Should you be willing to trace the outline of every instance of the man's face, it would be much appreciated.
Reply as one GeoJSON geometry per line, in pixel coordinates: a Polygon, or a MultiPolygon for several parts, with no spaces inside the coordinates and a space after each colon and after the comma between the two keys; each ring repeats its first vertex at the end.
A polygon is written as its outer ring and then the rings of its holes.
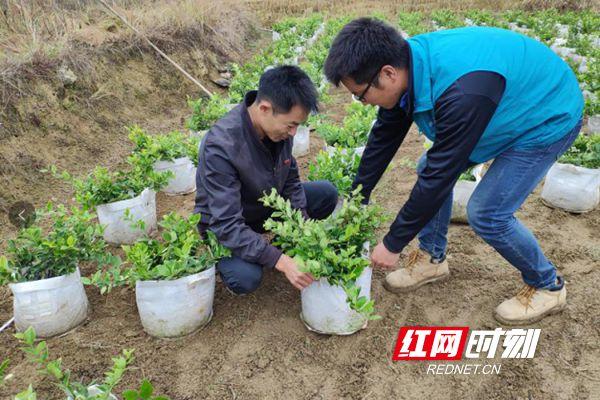
{"type": "Polygon", "coordinates": [[[262,102],[259,106],[263,117],[261,123],[263,129],[266,135],[274,142],[282,141],[294,136],[296,134],[298,126],[304,123],[308,117],[308,112],[299,105],[294,105],[288,113],[274,113],[271,105],[267,102],[262,102]]]}
{"type": "Polygon", "coordinates": [[[372,83],[369,87],[369,81],[358,85],[351,77],[346,77],[341,80],[342,85],[353,95],[357,97],[362,96],[362,100],[363,104],[376,105],[386,109],[391,109],[399,102],[400,96],[406,89],[408,85],[407,70],[399,70],[391,66],[387,65],[380,69],[378,74],[374,80],[378,84],[372,83]]]}

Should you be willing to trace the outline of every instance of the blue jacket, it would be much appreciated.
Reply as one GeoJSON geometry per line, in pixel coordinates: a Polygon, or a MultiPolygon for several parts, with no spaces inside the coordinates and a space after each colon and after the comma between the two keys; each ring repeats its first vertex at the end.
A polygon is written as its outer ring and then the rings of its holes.
{"type": "Polygon", "coordinates": [[[568,65],[543,44],[518,33],[496,28],[473,27],[442,31],[415,36],[409,40],[408,88],[399,105],[390,110],[380,109],[377,121],[372,129],[353,186],[362,185],[366,202],[371,192],[402,143],[413,121],[434,144],[427,154],[427,164],[418,179],[407,201],[398,214],[383,242],[388,250],[396,253],[401,251],[437,212],[451,191],[462,172],[470,165],[490,160],[510,148],[536,148],[556,142],[573,129],[581,118],[584,102],[576,78],[568,65]]]}
{"type": "Polygon", "coordinates": [[[436,32],[416,36],[408,40],[412,52],[414,97],[414,121],[430,140],[435,141],[436,131],[435,127],[434,104],[452,83],[462,76],[474,71],[493,71],[506,79],[505,90],[494,114],[469,158],[476,163],[488,161],[511,147],[529,148],[553,143],[561,138],[575,126],[581,117],[584,105],[584,100],[575,75],[567,64],[542,43],[518,33],[498,28],[471,27],[436,32]]]}

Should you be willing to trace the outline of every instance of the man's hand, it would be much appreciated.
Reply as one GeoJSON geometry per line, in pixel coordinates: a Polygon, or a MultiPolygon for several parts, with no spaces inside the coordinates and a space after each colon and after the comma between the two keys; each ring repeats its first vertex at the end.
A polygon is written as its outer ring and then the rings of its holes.
{"type": "Polygon", "coordinates": [[[315,279],[309,274],[300,272],[294,260],[282,253],[275,267],[278,270],[284,273],[287,279],[291,282],[293,286],[300,290],[310,285],[315,279]]]}
{"type": "Polygon", "coordinates": [[[395,269],[397,266],[399,258],[399,253],[397,254],[391,252],[386,248],[382,242],[376,246],[371,254],[371,263],[374,267],[384,269],[395,269]]]}

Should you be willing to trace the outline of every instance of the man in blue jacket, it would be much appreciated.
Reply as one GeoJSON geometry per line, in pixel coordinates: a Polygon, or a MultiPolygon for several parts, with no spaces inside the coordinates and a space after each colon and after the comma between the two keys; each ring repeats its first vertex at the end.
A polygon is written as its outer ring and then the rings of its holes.
{"type": "Polygon", "coordinates": [[[361,184],[366,201],[401,144],[413,122],[434,143],[418,164],[418,180],[382,242],[375,247],[371,259],[374,267],[395,268],[402,250],[417,234],[420,248],[410,255],[407,265],[387,275],[384,285],[391,292],[406,292],[449,276],[446,254],[448,224],[450,220],[453,188],[461,173],[472,165],[494,160],[470,199],[467,209],[469,223],[476,233],[521,272],[525,286],[513,297],[500,304],[493,313],[498,321],[508,324],[522,324],[537,321],[564,308],[566,303],[565,283],[553,264],[546,258],[534,236],[514,215],[551,166],[576,138],[581,126],[583,99],[576,78],[567,64],[541,43],[520,34],[496,28],[472,27],[428,33],[404,40],[394,28],[376,20],[362,17],[347,24],[334,40],[325,64],[325,75],[336,85],[341,84],[363,103],[380,106],[378,118],[371,132],[354,184],[361,184]]]}
{"type": "Polygon", "coordinates": [[[259,201],[260,197],[275,188],[279,194],[290,200],[292,207],[300,209],[306,218],[322,219],[331,214],[337,204],[337,191],[331,183],[326,181],[301,182],[296,161],[292,155],[293,138],[299,125],[305,122],[310,112],[317,111],[318,94],[310,78],[296,66],[280,66],[267,71],[260,78],[258,91],[249,91],[242,102],[217,122],[208,132],[201,142],[196,180],[197,188],[194,213],[201,213],[200,232],[211,230],[220,242],[232,251],[233,256],[221,260],[216,266],[227,288],[235,294],[246,294],[258,289],[263,275],[263,268],[274,269],[282,272],[294,287],[301,289],[313,282],[311,274],[300,272],[295,262],[271,244],[261,235],[264,231],[263,223],[273,212],[259,201]]]}

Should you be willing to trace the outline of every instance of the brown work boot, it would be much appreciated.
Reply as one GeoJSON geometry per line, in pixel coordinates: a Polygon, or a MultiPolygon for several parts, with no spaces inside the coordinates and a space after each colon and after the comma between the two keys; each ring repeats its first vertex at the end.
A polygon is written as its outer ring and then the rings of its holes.
{"type": "Polygon", "coordinates": [[[539,321],[546,316],[560,312],[566,307],[566,288],[562,278],[557,278],[557,284],[561,287],[557,290],[541,289],[537,289],[531,286],[526,285],[513,297],[505,301],[498,306],[495,311],[494,316],[496,320],[504,324],[511,325],[517,325],[528,324],[539,321]]]}
{"type": "Polygon", "coordinates": [[[387,275],[384,282],[384,287],[388,290],[395,293],[403,293],[413,291],[422,285],[447,278],[449,275],[449,269],[446,259],[438,260],[431,258],[429,254],[420,249],[411,252],[408,257],[405,267],[392,272],[387,275]]]}

